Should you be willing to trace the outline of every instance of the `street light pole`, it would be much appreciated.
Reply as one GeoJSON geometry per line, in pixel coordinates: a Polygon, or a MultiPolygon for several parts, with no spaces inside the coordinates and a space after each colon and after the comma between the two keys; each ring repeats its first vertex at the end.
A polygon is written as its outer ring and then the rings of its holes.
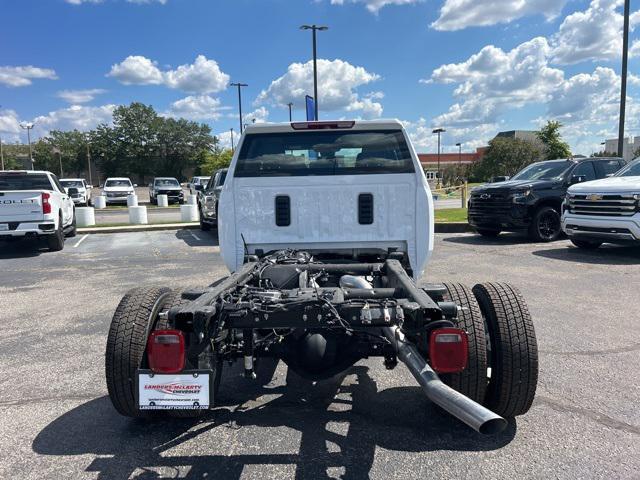
{"type": "Polygon", "coordinates": [[[459,167],[461,167],[461,146],[462,146],[460,142],[456,143],[456,146],[460,147],[459,148],[459,167]]]}
{"type": "Polygon", "coordinates": [[[238,98],[239,112],[240,134],[242,134],[243,130],[242,106],[241,88],[244,87],[248,86],[248,84],[240,83],[232,83],[229,85],[237,87],[238,91],[238,98]]]}
{"type": "Polygon", "coordinates": [[[286,105],[288,105],[289,111],[289,120],[291,123],[292,119],[292,112],[293,102],[290,102],[286,105]]]}
{"type": "Polygon", "coordinates": [[[627,79],[628,52],[629,20],[630,0],[625,0],[624,7],[623,47],[622,58],[621,85],[620,111],[619,122],[618,149],[618,156],[623,158],[623,148],[624,136],[626,101],[627,79]]]}
{"type": "Polygon", "coordinates": [[[234,154],[234,143],[233,132],[233,128],[230,128],[231,145],[232,155],[234,154]]]}
{"type": "Polygon", "coordinates": [[[90,145],[89,139],[89,135],[87,133],[85,136],[86,144],[87,156],[87,164],[89,181],[89,185],[93,185],[92,179],[91,166],[90,145]]]}
{"type": "Polygon", "coordinates": [[[0,135],[0,170],[4,170],[5,169],[4,160],[2,143],[2,139],[0,135]]]}
{"type": "Polygon", "coordinates": [[[437,134],[438,138],[437,164],[437,177],[438,179],[437,184],[440,185],[440,165],[441,143],[441,134],[447,131],[443,128],[437,128],[432,131],[432,133],[437,134]]]}
{"type": "Polygon", "coordinates": [[[20,128],[27,130],[28,141],[29,149],[29,156],[31,164],[32,170],[34,170],[34,162],[32,152],[32,147],[30,137],[30,133],[31,129],[33,129],[35,125],[34,123],[27,123],[25,124],[20,124],[20,128]]]}
{"type": "Polygon", "coordinates": [[[306,30],[312,30],[313,59],[314,79],[314,107],[315,121],[319,120],[318,115],[318,91],[317,68],[317,31],[325,31],[329,28],[325,26],[319,26],[314,24],[312,25],[302,25],[299,29],[306,30]]]}

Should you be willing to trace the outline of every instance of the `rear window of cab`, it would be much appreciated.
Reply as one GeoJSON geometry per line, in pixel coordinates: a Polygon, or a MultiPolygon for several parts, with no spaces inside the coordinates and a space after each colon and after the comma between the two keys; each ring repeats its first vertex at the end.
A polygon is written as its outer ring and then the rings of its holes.
{"type": "Polygon", "coordinates": [[[249,134],[245,137],[234,172],[234,177],[293,176],[381,174],[415,173],[415,170],[407,143],[401,131],[326,131],[315,131],[255,134],[249,134]]]}

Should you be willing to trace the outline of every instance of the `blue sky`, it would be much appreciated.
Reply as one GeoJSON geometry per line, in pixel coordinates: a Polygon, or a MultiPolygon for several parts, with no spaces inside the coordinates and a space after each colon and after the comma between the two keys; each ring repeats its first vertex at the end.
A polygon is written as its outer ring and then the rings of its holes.
{"type": "MultiPolygon", "coordinates": [[[[205,122],[227,142],[229,127],[238,128],[236,91],[227,86],[233,80],[250,84],[242,93],[246,121],[287,121],[287,101],[296,101],[295,118],[303,119],[303,95],[311,92],[311,33],[298,30],[302,23],[328,24],[330,30],[319,34],[321,118],[397,118],[404,121],[419,151],[433,151],[435,140],[430,130],[437,125],[448,129],[443,141],[448,151],[459,141],[467,151],[484,144],[502,129],[532,129],[548,118],[558,118],[565,124],[564,133],[577,154],[599,150],[602,139],[616,136],[622,17],[622,0],[339,0],[2,0],[3,28],[0,33],[0,133],[5,142],[23,139],[18,122],[36,121],[36,135],[46,134],[49,129],[89,129],[101,122],[109,122],[113,106],[138,101],[153,105],[161,113],[205,122]]],[[[640,78],[635,76],[640,48],[632,31],[628,123],[629,134],[640,134],[637,97],[640,78]]],[[[640,15],[633,13],[631,26],[635,27],[640,15]]]]}

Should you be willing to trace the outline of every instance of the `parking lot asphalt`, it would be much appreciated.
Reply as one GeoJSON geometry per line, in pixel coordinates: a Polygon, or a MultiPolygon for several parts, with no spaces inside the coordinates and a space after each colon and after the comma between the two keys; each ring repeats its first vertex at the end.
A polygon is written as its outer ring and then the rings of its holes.
{"type": "Polygon", "coordinates": [[[490,240],[467,234],[436,235],[435,251],[423,281],[461,281],[470,285],[482,281],[508,281],[520,288],[529,304],[536,327],[540,353],[540,377],[536,399],[529,413],[512,421],[506,431],[496,436],[481,436],[431,405],[403,365],[387,372],[378,358],[362,361],[336,380],[312,385],[286,372],[286,366],[260,363],[258,382],[247,383],[234,368],[225,370],[220,394],[221,405],[198,421],[175,420],[146,423],[118,416],[105,393],[104,349],[111,316],[122,295],[133,286],[155,284],[176,287],[205,285],[225,274],[215,235],[198,231],[167,231],[81,236],[68,240],[63,252],[35,251],[33,244],[0,244],[0,412],[0,478],[257,478],[405,478],[638,478],[640,474],[640,321],[640,248],[612,247],[580,252],[565,241],[535,245],[513,235],[490,240]]]}

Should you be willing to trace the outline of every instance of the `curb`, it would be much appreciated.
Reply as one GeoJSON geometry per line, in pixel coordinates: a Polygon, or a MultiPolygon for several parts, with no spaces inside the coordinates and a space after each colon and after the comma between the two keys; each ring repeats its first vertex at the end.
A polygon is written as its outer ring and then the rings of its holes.
{"type": "MultiPolygon", "coordinates": [[[[108,227],[94,227],[78,228],[78,234],[95,234],[118,233],[155,231],[189,229],[199,229],[199,223],[177,223],[173,224],[161,224],[139,225],[108,227]]],[[[474,232],[469,224],[465,222],[452,222],[448,223],[435,223],[435,233],[461,233],[474,232]]]]}
{"type": "Polygon", "coordinates": [[[95,234],[118,233],[143,232],[150,231],[180,230],[183,229],[199,229],[200,227],[199,223],[177,223],[173,224],[157,224],[139,225],[104,227],[93,227],[77,228],[77,234],[95,234]]]}

